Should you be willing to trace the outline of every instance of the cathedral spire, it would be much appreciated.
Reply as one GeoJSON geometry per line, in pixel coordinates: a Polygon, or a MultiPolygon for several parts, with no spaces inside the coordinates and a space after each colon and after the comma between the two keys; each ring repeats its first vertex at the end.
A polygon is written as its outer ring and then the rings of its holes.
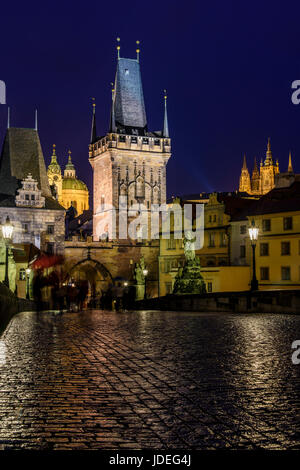
{"type": "Polygon", "coordinates": [[[291,152],[290,150],[289,155],[288,171],[289,173],[293,173],[292,159],[291,152]]]}
{"type": "Polygon", "coordinates": [[[8,107],[8,111],[7,124],[7,129],[11,128],[10,127],[10,107],[8,107]]]}
{"type": "Polygon", "coordinates": [[[92,98],[93,104],[92,102],[93,109],[92,122],[91,135],[91,139],[90,143],[92,144],[93,143],[97,140],[96,121],[96,112],[95,108],[96,108],[95,98],[92,98]]]}
{"type": "Polygon", "coordinates": [[[167,113],[167,93],[165,89],[164,91],[164,124],[163,133],[163,137],[165,137],[169,138],[168,118],[167,113]]]}
{"type": "Polygon", "coordinates": [[[35,129],[37,132],[38,128],[38,118],[37,109],[35,109],[35,129]]]}
{"type": "Polygon", "coordinates": [[[243,164],[242,170],[243,168],[243,170],[247,170],[246,153],[245,155],[244,153],[243,164]]]}
{"type": "Polygon", "coordinates": [[[271,148],[270,137],[268,138],[267,149],[266,154],[265,165],[272,165],[273,163],[272,153],[271,148]]]}

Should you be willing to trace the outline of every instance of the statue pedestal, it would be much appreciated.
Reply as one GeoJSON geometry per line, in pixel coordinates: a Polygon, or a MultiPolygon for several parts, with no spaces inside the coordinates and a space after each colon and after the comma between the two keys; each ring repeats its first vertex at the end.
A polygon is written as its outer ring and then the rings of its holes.
{"type": "Polygon", "coordinates": [[[145,284],[136,284],[135,287],[135,299],[136,301],[145,299],[144,298],[145,290],[145,284]]]}
{"type": "Polygon", "coordinates": [[[206,293],[206,287],[205,283],[201,274],[201,270],[200,261],[196,256],[193,260],[186,261],[184,267],[179,269],[174,286],[173,293],[176,294],[197,294],[206,293]]]}

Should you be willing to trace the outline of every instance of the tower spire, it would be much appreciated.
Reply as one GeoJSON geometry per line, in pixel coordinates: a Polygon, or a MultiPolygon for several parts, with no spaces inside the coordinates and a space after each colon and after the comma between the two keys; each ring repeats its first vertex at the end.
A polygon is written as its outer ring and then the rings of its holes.
{"type": "Polygon", "coordinates": [[[267,147],[265,163],[266,164],[268,165],[273,163],[272,153],[271,148],[270,137],[268,138],[267,147]]]}
{"type": "Polygon", "coordinates": [[[121,38],[117,37],[117,49],[118,59],[120,59],[120,39],[121,38]]]}
{"type": "Polygon", "coordinates": [[[96,107],[95,98],[92,98],[93,104],[92,102],[93,111],[92,122],[91,135],[91,139],[90,143],[92,144],[93,143],[97,140],[96,121],[96,113],[95,109],[96,107]]]}
{"type": "Polygon", "coordinates": [[[137,47],[136,51],[137,55],[137,62],[139,62],[139,58],[140,50],[139,46],[140,42],[139,40],[136,41],[137,47]]]}
{"type": "Polygon", "coordinates": [[[56,144],[53,144],[53,152],[51,158],[51,163],[57,163],[56,148],[56,144]]]}
{"type": "Polygon", "coordinates": [[[115,131],[116,133],[115,118],[115,88],[114,83],[111,82],[112,91],[111,89],[112,95],[111,113],[110,128],[110,132],[114,133],[115,131]]]}
{"type": "Polygon", "coordinates": [[[292,159],[291,152],[290,150],[289,155],[288,171],[289,173],[293,173],[292,159]]]}
{"type": "Polygon", "coordinates": [[[37,109],[35,109],[35,129],[37,132],[38,128],[38,118],[37,109]]]}
{"type": "Polygon", "coordinates": [[[244,153],[243,164],[242,170],[243,168],[243,170],[247,170],[246,153],[245,155],[244,153]]]}
{"type": "Polygon", "coordinates": [[[165,137],[169,138],[168,118],[167,113],[167,93],[165,89],[164,91],[164,124],[163,133],[163,137],[165,137]]]}
{"type": "Polygon", "coordinates": [[[8,112],[7,123],[7,127],[9,130],[10,126],[10,107],[8,107],[8,112]]]}

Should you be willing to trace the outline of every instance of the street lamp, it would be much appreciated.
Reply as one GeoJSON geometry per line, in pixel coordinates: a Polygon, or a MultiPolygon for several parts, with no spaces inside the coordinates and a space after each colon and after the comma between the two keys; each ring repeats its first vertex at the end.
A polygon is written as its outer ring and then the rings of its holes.
{"type": "Polygon", "coordinates": [[[29,281],[31,269],[28,266],[25,271],[26,271],[26,299],[30,300],[29,289],[29,281]]]}
{"type": "Polygon", "coordinates": [[[146,286],[146,282],[148,273],[148,269],[144,268],[146,269],[143,269],[143,273],[145,281],[144,297],[145,300],[147,297],[146,292],[147,294],[146,286]]]}
{"type": "Polygon", "coordinates": [[[256,226],[255,228],[255,223],[252,219],[252,223],[248,230],[249,232],[250,240],[252,248],[252,259],[253,273],[251,283],[251,291],[259,290],[258,289],[258,282],[256,276],[256,267],[255,254],[256,244],[258,237],[259,230],[256,226]]]}
{"type": "Polygon", "coordinates": [[[9,288],[8,267],[8,256],[9,244],[12,238],[12,236],[14,228],[10,221],[9,217],[7,215],[6,223],[2,225],[2,234],[5,241],[6,247],[6,252],[5,269],[5,273],[4,284],[9,288]]]}

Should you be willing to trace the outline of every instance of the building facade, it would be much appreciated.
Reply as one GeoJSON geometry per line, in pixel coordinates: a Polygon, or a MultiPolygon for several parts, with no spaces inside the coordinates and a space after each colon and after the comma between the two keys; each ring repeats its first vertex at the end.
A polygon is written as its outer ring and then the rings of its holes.
{"type": "MultiPolygon", "coordinates": [[[[49,186],[44,159],[37,129],[26,129],[9,127],[6,132],[0,160],[0,224],[5,223],[8,216],[14,228],[9,258],[9,271],[14,271],[14,276],[19,275],[14,266],[14,259],[13,254],[14,248],[20,250],[20,245],[33,245],[38,249],[49,253],[62,254],[64,250],[65,227],[64,218],[65,213],[64,209],[52,195],[49,186]]],[[[1,263],[5,264],[4,256],[5,252],[3,239],[1,233],[0,237],[1,251],[1,263]]],[[[14,290],[12,283],[12,276],[10,276],[10,287],[14,290]]],[[[4,269],[0,274],[4,279],[4,269]]]]}

